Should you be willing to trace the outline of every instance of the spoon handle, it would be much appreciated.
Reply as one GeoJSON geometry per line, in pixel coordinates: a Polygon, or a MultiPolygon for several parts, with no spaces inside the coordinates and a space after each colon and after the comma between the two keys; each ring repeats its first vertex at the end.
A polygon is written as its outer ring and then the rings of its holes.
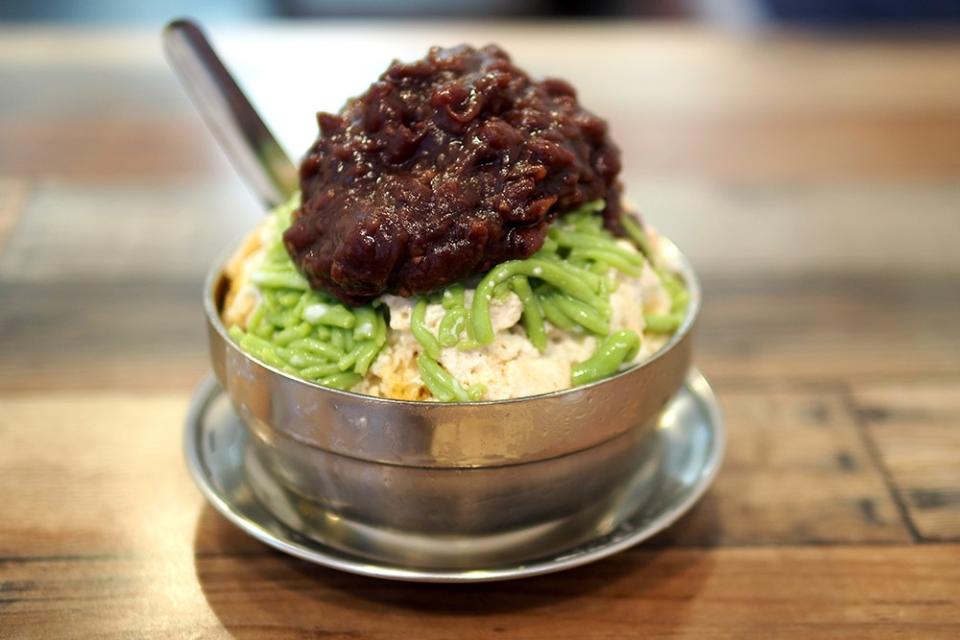
{"type": "Polygon", "coordinates": [[[189,20],[179,19],[168,23],[163,32],[163,43],[168,60],[224,151],[248,185],[268,208],[284,203],[298,187],[297,169],[270,131],[215,52],[200,28],[189,20]]]}

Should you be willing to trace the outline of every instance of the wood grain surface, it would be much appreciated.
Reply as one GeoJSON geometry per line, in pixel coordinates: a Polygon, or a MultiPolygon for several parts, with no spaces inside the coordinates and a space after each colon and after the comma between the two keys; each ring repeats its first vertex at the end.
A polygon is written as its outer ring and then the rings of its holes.
{"type": "Polygon", "coordinates": [[[395,57],[414,57],[432,43],[499,41],[530,71],[570,78],[589,107],[607,117],[624,151],[627,194],[695,261],[707,294],[695,358],[717,391],[730,431],[727,459],[715,485],[689,515],[649,543],[593,565],[560,574],[501,584],[447,587],[382,582],[329,571],[274,552],[235,529],[202,501],[182,462],[180,434],[191,390],[208,370],[199,291],[207,265],[261,215],[163,64],[156,32],[0,29],[0,638],[803,638],[960,638],[960,110],[960,43],[946,38],[799,34],[732,35],[670,26],[565,23],[393,25],[340,23],[214,30],[217,44],[293,154],[313,136],[313,110],[334,109],[395,57]],[[305,60],[330,55],[342,62],[321,79],[305,60]]]}

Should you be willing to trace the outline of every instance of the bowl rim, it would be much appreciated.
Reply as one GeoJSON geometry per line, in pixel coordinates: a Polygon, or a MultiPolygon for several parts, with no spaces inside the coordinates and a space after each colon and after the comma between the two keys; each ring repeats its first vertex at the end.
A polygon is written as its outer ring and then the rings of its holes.
{"type": "Polygon", "coordinates": [[[682,277],[691,296],[682,323],[666,343],[646,359],[611,376],[584,385],[538,394],[505,399],[462,402],[442,402],[426,400],[408,400],[388,398],[326,387],[280,370],[260,360],[241,349],[229,335],[222,321],[216,299],[217,284],[225,278],[224,267],[239,245],[237,241],[230,244],[214,261],[205,278],[203,290],[204,307],[208,322],[228,347],[249,361],[276,375],[312,390],[329,393],[356,401],[360,401],[397,406],[434,407],[450,410],[459,407],[480,407],[492,405],[504,405],[539,400],[547,400],[585,392],[651,366],[665,356],[686,338],[696,324],[702,304],[702,291],[699,279],[690,261],[669,238],[657,232],[662,254],[666,254],[668,261],[682,277]]]}

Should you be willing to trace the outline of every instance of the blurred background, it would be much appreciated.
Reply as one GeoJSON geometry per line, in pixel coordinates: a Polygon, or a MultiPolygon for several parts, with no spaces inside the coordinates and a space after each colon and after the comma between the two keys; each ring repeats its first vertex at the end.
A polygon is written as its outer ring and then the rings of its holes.
{"type": "Polygon", "coordinates": [[[206,20],[239,21],[274,18],[383,17],[405,18],[422,16],[441,17],[618,17],[686,19],[742,27],[756,27],[768,25],[811,25],[839,28],[867,26],[926,26],[940,28],[960,20],[960,3],[955,0],[710,0],[597,0],[592,2],[572,0],[175,0],[164,2],[132,2],[125,0],[4,0],[0,5],[0,19],[11,21],[89,23],[133,23],[152,24],[178,14],[190,14],[206,20]]]}

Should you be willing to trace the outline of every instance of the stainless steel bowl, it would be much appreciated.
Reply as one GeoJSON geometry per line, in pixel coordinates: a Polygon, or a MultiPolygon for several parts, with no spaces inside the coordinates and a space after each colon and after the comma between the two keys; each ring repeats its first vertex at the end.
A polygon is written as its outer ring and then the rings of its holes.
{"type": "Polygon", "coordinates": [[[325,388],[288,375],[250,357],[233,343],[219,317],[227,283],[219,261],[208,274],[204,295],[213,370],[252,434],[248,475],[253,490],[271,494],[267,504],[280,504],[275,493],[284,492],[286,506],[274,514],[297,530],[361,556],[430,568],[459,568],[513,561],[560,550],[619,525],[608,517],[630,485],[635,493],[637,478],[653,475],[659,462],[655,425],[660,411],[681,386],[691,363],[692,333],[701,303],[700,285],[691,266],[674,245],[664,240],[666,256],[677,265],[691,293],[687,316],[669,343],[650,359],[609,379],[573,389],[511,400],[451,404],[383,399],[325,388]]]}

